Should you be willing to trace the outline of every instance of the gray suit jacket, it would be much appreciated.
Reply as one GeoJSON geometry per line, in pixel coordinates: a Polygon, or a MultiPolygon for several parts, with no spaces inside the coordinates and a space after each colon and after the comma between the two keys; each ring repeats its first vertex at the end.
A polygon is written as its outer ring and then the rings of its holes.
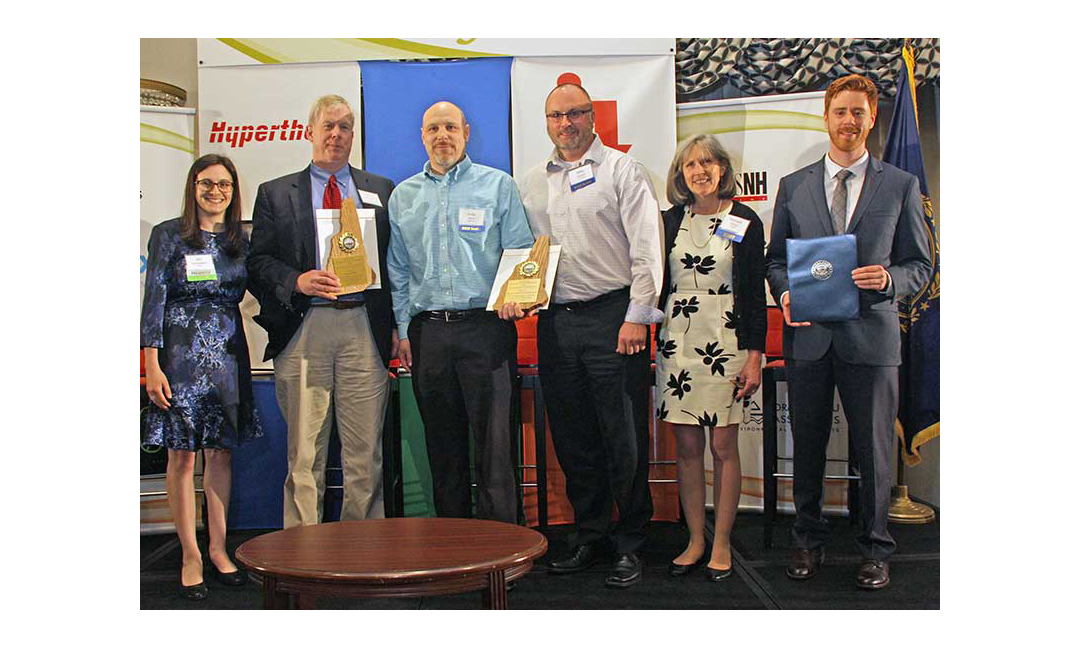
{"type": "MultiPolygon", "coordinates": [[[[897,298],[917,291],[929,279],[932,269],[927,231],[924,224],[922,200],[917,179],[912,175],[871,156],[860,196],[846,233],[856,235],[858,267],[882,264],[893,278],[887,295],[860,289],[860,318],[852,321],[814,323],[808,327],[784,327],[784,356],[791,359],[816,360],[822,358],[832,344],[841,360],[853,364],[896,367],[902,361],[897,298]]],[[[781,179],[774,208],[770,242],[766,258],[766,273],[776,303],[788,288],[786,239],[824,237],[834,234],[824,190],[825,165],[822,159],[781,179]]]]}

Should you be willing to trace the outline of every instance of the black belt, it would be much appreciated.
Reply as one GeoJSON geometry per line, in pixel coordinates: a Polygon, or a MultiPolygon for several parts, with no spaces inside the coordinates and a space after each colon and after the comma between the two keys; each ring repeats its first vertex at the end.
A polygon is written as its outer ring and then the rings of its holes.
{"type": "Polygon", "coordinates": [[[629,286],[621,289],[606,293],[589,300],[581,301],[557,303],[553,304],[554,308],[569,310],[576,310],[595,306],[622,297],[627,297],[629,294],[629,286]]]}
{"type": "Polygon", "coordinates": [[[422,311],[416,316],[429,321],[452,322],[460,321],[471,318],[486,312],[485,309],[477,308],[478,309],[458,310],[438,310],[422,311]]]}
{"type": "Polygon", "coordinates": [[[361,307],[365,305],[365,299],[360,299],[358,300],[334,300],[327,303],[313,303],[311,307],[330,307],[339,310],[351,309],[361,307]]]}

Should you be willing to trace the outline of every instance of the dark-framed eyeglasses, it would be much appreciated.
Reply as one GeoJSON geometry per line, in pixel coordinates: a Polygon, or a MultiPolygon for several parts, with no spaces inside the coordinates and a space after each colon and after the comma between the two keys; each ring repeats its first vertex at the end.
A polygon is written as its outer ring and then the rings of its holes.
{"type": "Polygon", "coordinates": [[[224,180],[217,182],[207,179],[203,179],[195,182],[196,186],[209,193],[215,186],[223,193],[228,193],[232,191],[234,184],[229,180],[224,180]]]}
{"type": "Polygon", "coordinates": [[[593,111],[591,106],[584,109],[574,109],[564,112],[554,111],[546,114],[547,119],[554,121],[558,121],[565,116],[571,121],[577,121],[583,118],[583,116],[593,111]]]}

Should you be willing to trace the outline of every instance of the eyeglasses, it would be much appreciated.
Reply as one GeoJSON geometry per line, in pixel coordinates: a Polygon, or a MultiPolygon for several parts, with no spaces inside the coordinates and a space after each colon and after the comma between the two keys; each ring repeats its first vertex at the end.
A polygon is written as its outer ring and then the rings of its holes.
{"type": "Polygon", "coordinates": [[[583,116],[592,111],[592,107],[584,109],[573,109],[566,112],[560,112],[554,111],[546,114],[547,119],[558,122],[564,115],[571,121],[579,121],[583,116]]]}
{"type": "Polygon", "coordinates": [[[223,193],[228,193],[232,191],[233,187],[233,183],[228,180],[223,180],[215,183],[215,182],[208,179],[205,179],[194,182],[201,189],[207,192],[212,191],[215,186],[223,193]]]}

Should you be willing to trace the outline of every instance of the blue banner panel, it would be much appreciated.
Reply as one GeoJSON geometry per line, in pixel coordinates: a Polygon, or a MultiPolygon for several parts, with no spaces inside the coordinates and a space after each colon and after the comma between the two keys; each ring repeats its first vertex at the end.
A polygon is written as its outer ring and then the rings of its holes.
{"type": "Polygon", "coordinates": [[[263,437],[243,443],[233,450],[232,473],[232,494],[228,515],[228,529],[281,529],[283,525],[283,487],[287,469],[287,427],[277,404],[274,380],[256,377],[253,381],[254,403],[263,427],[263,437]]]}
{"type": "Polygon", "coordinates": [[[397,183],[421,171],[428,158],[421,137],[422,117],[427,108],[441,100],[450,101],[462,109],[470,126],[470,137],[466,150],[473,161],[511,173],[510,126],[510,78],[511,58],[487,58],[462,61],[438,62],[404,62],[360,61],[364,128],[365,169],[388,178],[397,183]]]}

